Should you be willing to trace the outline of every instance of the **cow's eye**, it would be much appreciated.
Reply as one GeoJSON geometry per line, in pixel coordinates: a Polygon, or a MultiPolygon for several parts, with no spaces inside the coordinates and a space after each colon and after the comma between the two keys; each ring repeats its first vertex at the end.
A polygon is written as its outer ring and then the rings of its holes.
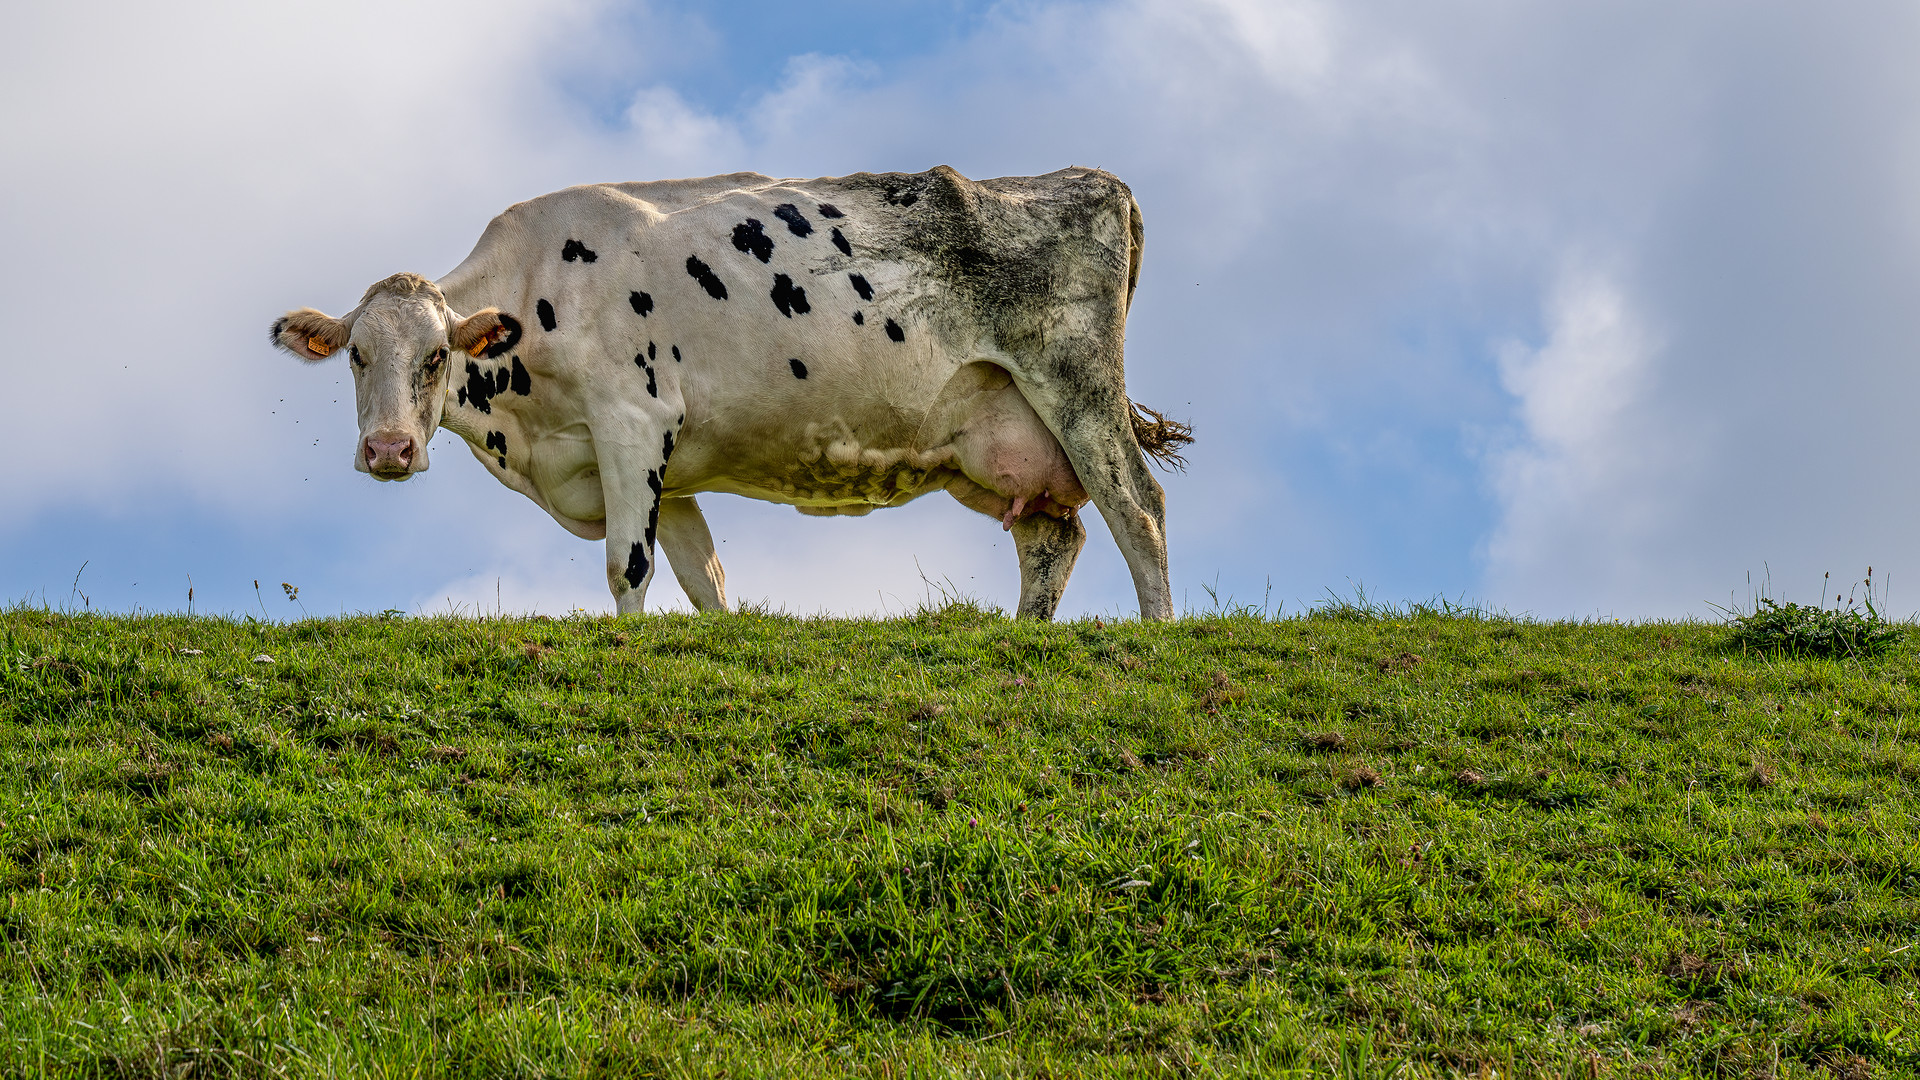
{"type": "Polygon", "coordinates": [[[448,351],[445,347],[441,347],[427,357],[425,361],[425,368],[428,373],[437,372],[447,357],[448,351]]]}
{"type": "Polygon", "coordinates": [[[350,358],[352,363],[357,367],[365,368],[366,364],[357,346],[352,346],[350,349],[350,358]]]}

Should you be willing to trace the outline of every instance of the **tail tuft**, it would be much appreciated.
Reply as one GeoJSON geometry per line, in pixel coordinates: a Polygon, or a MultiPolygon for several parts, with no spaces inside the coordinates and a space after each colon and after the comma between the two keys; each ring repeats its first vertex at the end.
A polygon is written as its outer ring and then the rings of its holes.
{"type": "Polygon", "coordinates": [[[1177,449],[1194,441],[1191,425],[1169,419],[1162,414],[1134,401],[1129,414],[1135,439],[1145,453],[1159,462],[1162,467],[1184,472],[1186,461],[1177,449]]]}

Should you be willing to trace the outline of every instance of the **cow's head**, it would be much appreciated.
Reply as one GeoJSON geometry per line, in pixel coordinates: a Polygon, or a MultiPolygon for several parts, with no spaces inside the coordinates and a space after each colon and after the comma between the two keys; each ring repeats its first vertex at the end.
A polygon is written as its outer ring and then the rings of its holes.
{"type": "Polygon", "coordinates": [[[520,338],[520,325],[510,316],[489,308],[462,318],[448,307],[438,287],[419,275],[401,272],[370,287],[358,307],[338,319],[308,307],[289,312],[273,322],[272,339],[277,346],[306,361],[319,362],[345,349],[354,378],[360,432],[354,467],[381,480],[404,480],[428,467],[427,445],[441,418],[452,357],[456,350],[476,357],[501,355],[520,338]]]}

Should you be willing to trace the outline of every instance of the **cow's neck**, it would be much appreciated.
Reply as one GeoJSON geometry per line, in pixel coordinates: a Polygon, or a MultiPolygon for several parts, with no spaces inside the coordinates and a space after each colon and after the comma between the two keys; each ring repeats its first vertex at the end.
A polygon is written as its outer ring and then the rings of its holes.
{"type": "MultiPolygon", "coordinates": [[[[491,377],[499,371],[511,378],[506,357],[498,361],[465,357],[456,353],[456,364],[446,388],[446,398],[440,426],[458,435],[478,448],[483,447],[492,413],[484,412],[474,404],[474,372],[468,369],[469,362],[479,371],[491,377]]],[[[492,305],[481,294],[487,275],[475,271],[474,256],[434,284],[440,289],[448,307],[458,318],[492,305]]],[[[488,408],[497,411],[498,403],[493,401],[493,386],[485,387],[488,408]]]]}

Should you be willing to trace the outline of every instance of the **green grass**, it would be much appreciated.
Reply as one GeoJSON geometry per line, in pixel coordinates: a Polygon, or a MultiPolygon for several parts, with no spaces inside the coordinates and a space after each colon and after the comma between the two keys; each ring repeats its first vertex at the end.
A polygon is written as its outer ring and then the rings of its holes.
{"type": "Polygon", "coordinates": [[[316,620],[278,627],[204,619],[0,612],[0,1074],[133,1077],[949,1075],[1908,1076],[1920,1073],[1920,753],[1911,635],[1882,658],[1840,661],[1743,654],[1707,624],[1577,625],[1352,607],[1316,619],[1197,618],[1166,625],[1022,624],[959,605],[889,621],[804,620],[755,614],[560,620],[316,620]]]}

